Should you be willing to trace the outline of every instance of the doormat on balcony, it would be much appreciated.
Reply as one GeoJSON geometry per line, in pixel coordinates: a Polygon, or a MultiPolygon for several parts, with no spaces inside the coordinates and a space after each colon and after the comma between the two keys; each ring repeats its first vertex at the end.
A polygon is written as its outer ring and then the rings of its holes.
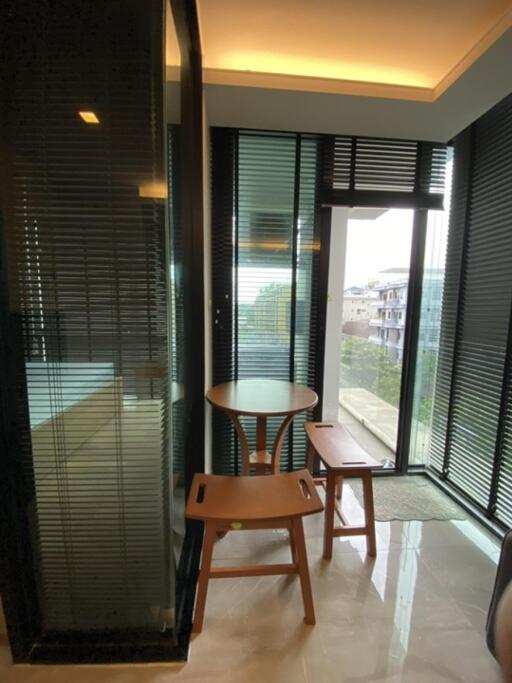
{"type": "MultiPolygon", "coordinates": [[[[378,477],[373,478],[375,518],[378,521],[386,521],[399,520],[403,521],[464,520],[468,518],[464,510],[424,476],[392,477],[378,477]]],[[[360,480],[353,479],[348,482],[358,500],[362,505],[363,497],[362,488],[360,480]]]]}

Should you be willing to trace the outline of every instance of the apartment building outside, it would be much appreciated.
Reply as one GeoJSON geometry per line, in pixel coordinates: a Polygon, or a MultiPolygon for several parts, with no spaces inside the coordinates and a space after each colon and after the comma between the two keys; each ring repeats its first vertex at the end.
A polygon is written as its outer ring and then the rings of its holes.
{"type": "Polygon", "coordinates": [[[354,287],[345,291],[343,299],[342,324],[342,333],[367,339],[372,331],[369,325],[369,321],[374,310],[373,306],[378,295],[372,290],[354,287]]]}
{"type": "MultiPolygon", "coordinates": [[[[371,332],[368,339],[375,344],[385,347],[393,358],[401,360],[403,352],[405,331],[408,284],[408,278],[402,280],[375,286],[378,296],[372,303],[373,310],[377,313],[368,321],[371,332]]],[[[439,341],[440,320],[442,303],[442,291],[443,276],[440,269],[425,270],[422,301],[422,323],[420,331],[420,340],[423,350],[433,351],[437,348],[439,341]]]]}
{"type": "Polygon", "coordinates": [[[368,337],[370,341],[387,349],[391,357],[398,359],[402,358],[403,351],[407,301],[408,279],[405,279],[376,286],[374,290],[378,292],[378,298],[373,301],[373,309],[376,313],[375,317],[370,318],[369,323],[372,332],[368,337]]]}

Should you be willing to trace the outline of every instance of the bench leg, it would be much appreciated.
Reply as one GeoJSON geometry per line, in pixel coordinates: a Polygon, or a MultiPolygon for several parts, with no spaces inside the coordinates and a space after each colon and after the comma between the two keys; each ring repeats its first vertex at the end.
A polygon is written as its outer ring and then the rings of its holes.
{"type": "Polygon", "coordinates": [[[333,535],[334,525],[336,476],[332,470],[328,469],[326,475],[326,494],[324,520],[324,544],[323,555],[324,559],[329,560],[332,558],[333,535]]]}
{"type": "Polygon", "coordinates": [[[315,455],[315,450],[310,441],[308,443],[306,461],[306,468],[310,473],[313,476],[314,459],[315,455]]]}
{"type": "Polygon", "coordinates": [[[365,518],[365,524],[367,531],[367,547],[368,555],[372,557],[376,557],[376,547],[375,524],[374,505],[372,479],[372,473],[369,471],[364,473],[362,477],[365,518]]]}
{"type": "Polygon", "coordinates": [[[303,522],[301,517],[296,517],[293,521],[293,533],[301,586],[305,615],[304,620],[307,625],[315,625],[315,616],[309,571],[303,526],[303,522]]]}
{"type": "Polygon", "coordinates": [[[341,501],[342,497],[343,483],[343,476],[339,476],[337,479],[336,488],[336,497],[338,501],[341,501]]]}
{"type": "Polygon", "coordinates": [[[203,624],[209,577],[213,552],[213,548],[217,532],[214,523],[206,521],[205,524],[205,530],[203,544],[200,572],[198,583],[196,604],[195,608],[194,621],[192,631],[195,633],[200,633],[202,629],[203,624]]]}

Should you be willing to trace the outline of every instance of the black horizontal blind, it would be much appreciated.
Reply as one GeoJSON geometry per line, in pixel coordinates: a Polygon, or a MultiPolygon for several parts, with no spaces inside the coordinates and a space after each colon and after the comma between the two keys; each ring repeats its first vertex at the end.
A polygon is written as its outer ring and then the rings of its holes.
{"type": "Polygon", "coordinates": [[[329,139],[330,153],[324,157],[323,180],[321,195],[321,201],[327,204],[358,206],[409,206],[415,208],[442,208],[446,159],[446,146],[441,144],[404,140],[341,136],[334,136],[329,139]],[[427,170],[423,177],[417,173],[421,165],[427,170]],[[420,164],[426,153],[429,157],[429,164],[420,164]]]}
{"type": "Polygon", "coordinates": [[[453,175],[453,185],[452,194],[456,199],[451,202],[448,239],[445,268],[442,307],[442,316],[435,386],[435,396],[432,419],[431,448],[429,462],[429,467],[439,474],[444,474],[446,441],[451,402],[450,398],[451,394],[454,355],[458,338],[456,332],[458,325],[458,317],[461,310],[462,293],[459,287],[462,273],[468,200],[469,179],[471,155],[470,150],[470,131],[466,130],[457,137],[454,143],[454,155],[456,171],[453,175]]]}
{"type": "MultiPolygon", "coordinates": [[[[293,348],[291,363],[290,376],[294,382],[312,387],[319,393],[318,376],[324,370],[319,366],[323,357],[319,357],[319,341],[322,335],[320,319],[319,263],[321,239],[318,210],[318,172],[322,141],[316,137],[303,135],[299,138],[296,153],[296,174],[298,171],[298,197],[296,197],[296,220],[295,225],[297,232],[295,239],[296,249],[295,268],[296,288],[294,293],[295,309],[295,319],[291,337],[293,348]]],[[[306,443],[304,437],[304,421],[313,419],[313,410],[293,421],[290,429],[292,441],[290,446],[288,463],[289,469],[296,469],[304,465],[306,452],[306,443]]]]}
{"type": "Polygon", "coordinates": [[[168,190],[170,266],[170,336],[171,366],[172,438],[173,469],[175,477],[174,485],[183,486],[185,471],[184,438],[185,429],[184,392],[185,323],[184,286],[184,252],[181,198],[180,166],[181,162],[180,145],[180,125],[168,126],[168,190]]]}
{"type": "Polygon", "coordinates": [[[455,140],[455,182],[447,270],[441,338],[441,361],[439,365],[434,409],[435,425],[431,466],[489,515],[504,523],[510,523],[512,502],[510,440],[510,365],[507,359],[510,354],[510,316],[512,295],[512,101],[509,97],[491,110],[455,140]]]}
{"type": "Polygon", "coordinates": [[[490,514],[494,516],[508,528],[512,527],[512,309],[510,314],[505,366],[503,377],[503,389],[495,451],[495,456],[491,488],[491,495],[488,508],[490,514]]]}
{"type": "Polygon", "coordinates": [[[23,25],[27,32],[16,56],[18,66],[7,109],[8,142],[12,158],[8,237],[10,282],[13,309],[22,312],[25,365],[14,397],[28,396],[30,421],[21,422],[27,475],[34,483],[36,499],[30,505],[42,624],[47,633],[109,629],[160,629],[172,608],[167,447],[164,426],[167,414],[167,312],[163,198],[155,193],[163,179],[162,72],[162,2],[128,2],[49,3],[33,3],[23,25]],[[87,126],[77,112],[94,111],[100,123],[87,126]]]}
{"type": "Polygon", "coordinates": [[[491,488],[491,495],[488,507],[488,513],[494,516],[507,527],[512,527],[512,270],[511,266],[512,260],[512,96],[508,96],[493,112],[491,120],[482,125],[482,165],[478,177],[479,186],[478,193],[474,193],[475,200],[485,193],[485,200],[478,218],[487,224],[497,236],[495,249],[489,252],[489,256],[497,266],[489,270],[496,283],[496,290],[500,292],[499,306],[493,303],[492,308],[496,316],[503,315],[508,325],[505,330],[500,327],[500,339],[504,344],[504,363],[502,379],[500,410],[496,439],[491,488]],[[489,147],[489,153],[483,152],[489,147]]]}
{"type": "Polygon", "coordinates": [[[186,347],[185,326],[185,285],[184,238],[182,212],[181,161],[181,137],[179,124],[168,125],[167,133],[168,151],[168,167],[169,257],[169,308],[170,322],[169,326],[170,374],[170,425],[166,424],[170,435],[172,464],[173,508],[173,528],[174,552],[177,564],[179,562],[184,536],[185,464],[186,411],[185,404],[185,369],[184,364],[186,347]]]}
{"type": "MultiPolygon", "coordinates": [[[[315,232],[317,168],[319,140],[314,136],[214,129],[212,133],[213,223],[212,248],[214,331],[214,383],[238,379],[261,377],[314,385],[316,350],[317,281],[315,271],[318,266],[318,240],[315,232]]],[[[226,419],[213,411],[213,454],[215,470],[224,473],[238,472],[237,443],[226,419]]],[[[281,462],[284,469],[304,466],[305,443],[302,425],[307,415],[297,418],[283,445],[281,462]]],[[[268,437],[270,445],[282,420],[278,418],[268,421],[268,437]]],[[[255,444],[255,422],[246,418],[244,422],[250,443],[255,444]]]]}
{"type": "MultiPolygon", "coordinates": [[[[237,247],[235,295],[236,309],[235,329],[237,342],[234,352],[238,379],[259,377],[290,381],[291,334],[292,294],[294,235],[293,227],[294,211],[296,138],[292,136],[265,135],[242,132],[238,135],[238,151],[237,224],[236,241],[237,247]]],[[[282,419],[278,418],[268,418],[267,437],[272,444],[282,419]]],[[[250,444],[255,444],[255,418],[242,418],[250,444]]],[[[287,453],[289,432],[283,445],[283,454],[287,453]]],[[[287,459],[282,456],[282,466],[287,467],[287,459]]]]}
{"type": "MultiPolygon", "coordinates": [[[[237,222],[237,210],[236,191],[237,181],[235,160],[238,154],[238,136],[235,130],[220,128],[211,128],[211,142],[212,220],[211,256],[212,260],[212,338],[213,360],[212,375],[214,384],[224,383],[236,378],[235,354],[235,255],[237,248],[235,241],[235,234],[237,222]]],[[[236,443],[229,418],[222,411],[212,410],[213,467],[217,473],[238,473],[240,464],[236,456],[236,443]]]]}

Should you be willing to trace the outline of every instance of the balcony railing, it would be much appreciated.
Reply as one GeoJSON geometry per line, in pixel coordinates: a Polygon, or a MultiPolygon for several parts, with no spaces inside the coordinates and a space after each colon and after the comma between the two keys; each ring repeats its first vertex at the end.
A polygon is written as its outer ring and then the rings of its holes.
{"type": "Polygon", "coordinates": [[[368,340],[375,344],[382,345],[384,345],[384,339],[379,336],[373,335],[368,337],[368,340]]]}
{"type": "Polygon", "coordinates": [[[405,320],[399,319],[377,318],[379,319],[371,319],[368,324],[372,327],[387,328],[401,328],[405,327],[405,320]]]}
{"type": "Polygon", "coordinates": [[[395,308],[399,307],[404,308],[407,306],[407,300],[403,299],[379,300],[374,301],[370,304],[375,307],[384,309],[389,308],[395,308]]]}

